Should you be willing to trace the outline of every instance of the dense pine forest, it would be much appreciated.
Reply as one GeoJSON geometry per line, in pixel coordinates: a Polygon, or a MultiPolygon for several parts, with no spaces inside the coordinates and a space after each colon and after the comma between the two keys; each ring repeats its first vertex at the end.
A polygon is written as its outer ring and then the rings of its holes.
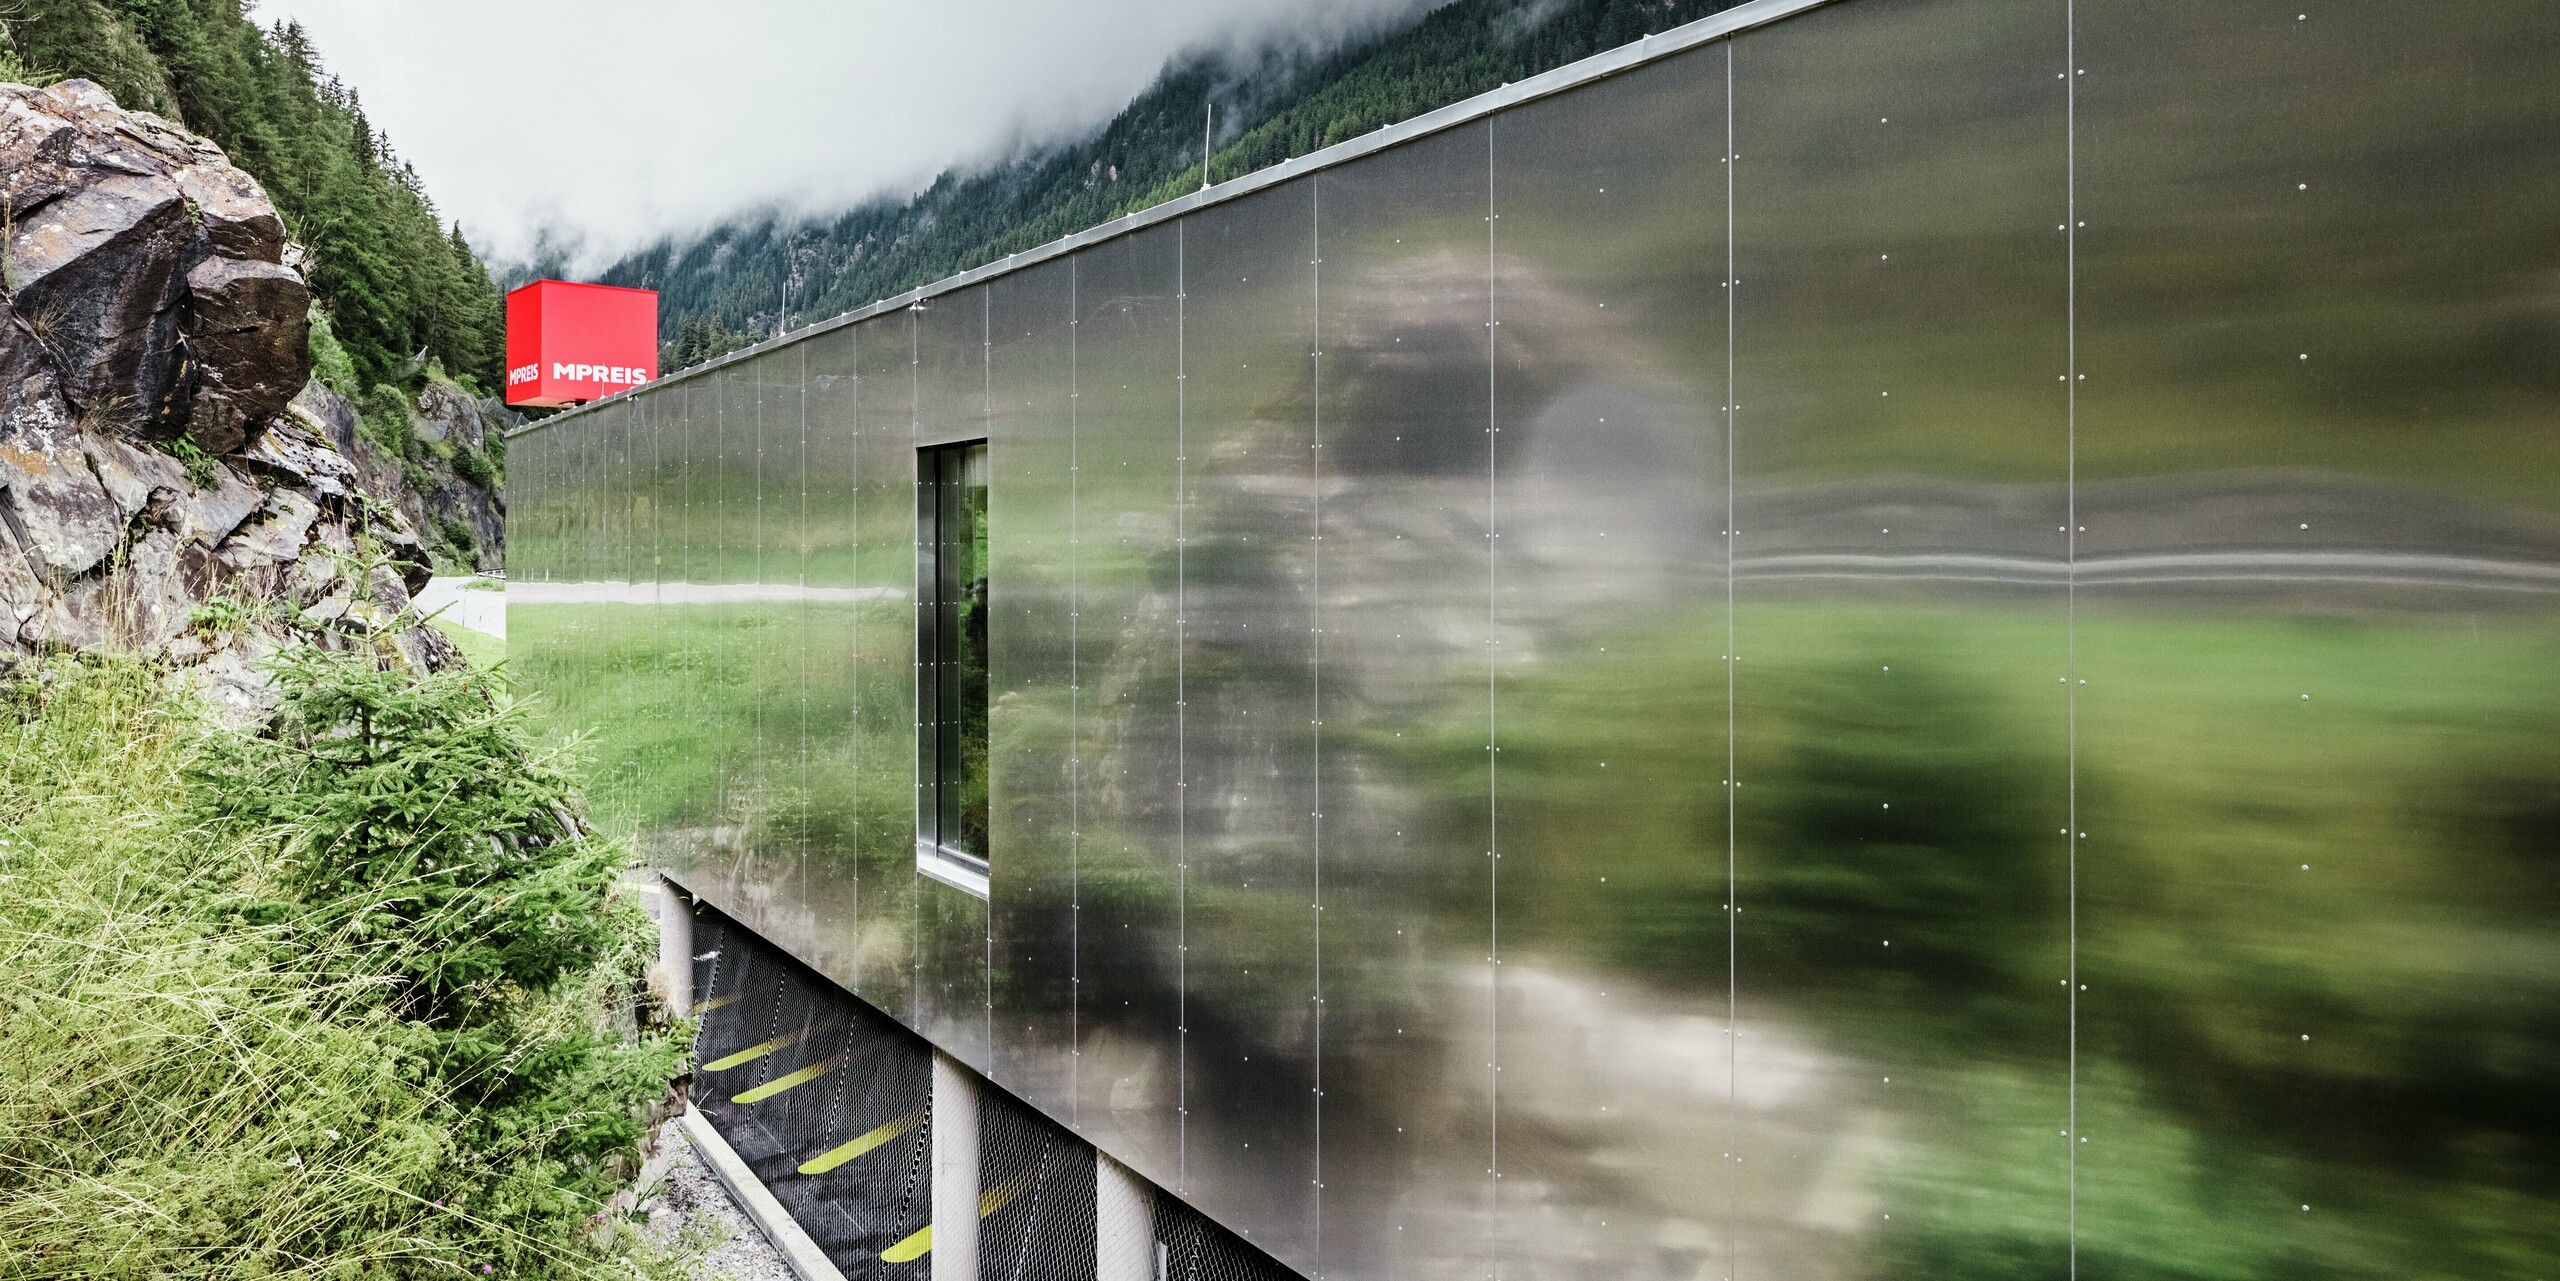
{"type": "Polygon", "coordinates": [[[344,361],[321,340],[322,375],[362,404],[369,388],[414,382],[432,364],[477,393],[497,391],[503,363],[503,306],[494,285],[458,226],[447,228],[414,172],[374,130],[355,91],[328,73],[298,25],[258,26],[243,0],[6,0],[0,3],[0,80],[91,79],[109,90],[123,106],[157,114],[212,139],[268,189],[294,240],[308,252],[305,273],[344,361]]]}
{"type": "MultiPolygon", "coordinates": [[[[744,218],[699,237],[665,240],[612,263],[602,280],[661,291],[662,368],[672,371],[774,335],[1170,199],[1199,186],[1204,104],[1216,104],[1219,126],[1211,173],[1224,181],[1731,7],[1735,0],[1456,0],[1404,26],[1314,57],[1273,50],[1249,57],[1197,56],[1178,60],[1106,126],[1088,138],[972,171],[954,169],[911,198],[879,200],[830,219],[744,218]]],[[[553,261],[525,268],[526,278],[562,270],[553,261]]]]}

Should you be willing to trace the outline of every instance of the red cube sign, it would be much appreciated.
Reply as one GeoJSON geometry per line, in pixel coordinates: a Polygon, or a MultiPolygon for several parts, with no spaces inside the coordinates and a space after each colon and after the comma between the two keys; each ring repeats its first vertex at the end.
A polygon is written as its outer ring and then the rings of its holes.
{"type": "Polygon", "coordinates": [[[507,296],[507,385],[505,402],[512,406],[558,407],[602,398],[652,380],[658,375],[657,292],[544,279],[513,290],[507,296]]]}

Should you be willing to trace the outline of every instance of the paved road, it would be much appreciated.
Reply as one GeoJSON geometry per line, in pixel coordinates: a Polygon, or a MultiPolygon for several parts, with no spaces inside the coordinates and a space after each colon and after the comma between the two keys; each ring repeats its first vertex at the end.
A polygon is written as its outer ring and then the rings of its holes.
{"type": "Polygon", "coordinates": [[[500,580],[482,580],[467,576],[437,576],[413,600],[422,614],[433,614],[440,610],[445,621],[501,639],[505,637],[505,593],[469,587],[476,582],[502,587],[500,580]]]}

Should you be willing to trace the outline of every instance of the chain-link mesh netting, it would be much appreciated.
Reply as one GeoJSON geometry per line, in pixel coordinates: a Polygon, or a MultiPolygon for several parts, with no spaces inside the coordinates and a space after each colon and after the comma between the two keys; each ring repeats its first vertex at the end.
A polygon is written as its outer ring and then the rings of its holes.
{"type": "Polygon", "coordinates": [[[981,1238],[979,1274],[983,1281],[1094,1281],[1096,1274],[1095,1156],[1091,1148],[1019,1100],[990,1085],[982,1089],[980,1099],[981,1238]]]}
{"type": "MultiPolygon", "coordinates": [[[[924,1040],[705,904],[694,906],[696,1015],[700,1016],[692,1094],[695,1104],[841,1271],[854,1281],[923,1281],[929,1274],[932,1051],[924,1040]]],[[[983,1281],[1094,1281],[1097,1276],[1097,1160],[1092,1148],[1028,1105],[989,1083],[979,1090],[980,1274],[983,1281]]],[[[1155,1254],[1142,1272],[1163,1281],[1291,1281],[1291,1271],[1175,1197],[1154,1193],[1155,1254]]],[[[1142,1243],[1113,1241],[1110,1248],[1146,1249],[1142,1243]]]]}
{"type": "Polygon", "coordinates": [[[1295,1281],[1295,1273],[1174,1196],[1159,1190],[1155,1197],[1155,1226],[1160,1247],[1158,1281],[1295,1281]]]}
{"type": "Polygon", "coordinates": [[[930,1050],[921,1039],[706,905],[695,909],[697,1010],[700,1014],[693,1099],[751,1169],[848,1278],[922,1278],[929,1269],[929,1254],[917,1236],[930,1221],[930,1050]]]}

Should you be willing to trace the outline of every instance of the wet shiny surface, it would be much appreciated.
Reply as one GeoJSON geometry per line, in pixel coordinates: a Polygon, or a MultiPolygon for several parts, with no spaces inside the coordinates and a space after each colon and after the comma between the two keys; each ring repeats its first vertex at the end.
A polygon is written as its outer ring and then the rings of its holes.
{"type": "Polygon", "coordinates": [[[2560,1257],[2548,1081],[2560,1064],[2560,800],[2560,150],[2560,15],[2519,2],[2431,9],[2015,0],[1849,0],[597,410],[511,442],[515,664],[563,723],[596,727],[599,804],[708,898],[1298,1269],[1329,1277],[2541,1277],[2560,1257]],[[992,903],[915,875],[915,448],[991,438],[992,903]]]}

